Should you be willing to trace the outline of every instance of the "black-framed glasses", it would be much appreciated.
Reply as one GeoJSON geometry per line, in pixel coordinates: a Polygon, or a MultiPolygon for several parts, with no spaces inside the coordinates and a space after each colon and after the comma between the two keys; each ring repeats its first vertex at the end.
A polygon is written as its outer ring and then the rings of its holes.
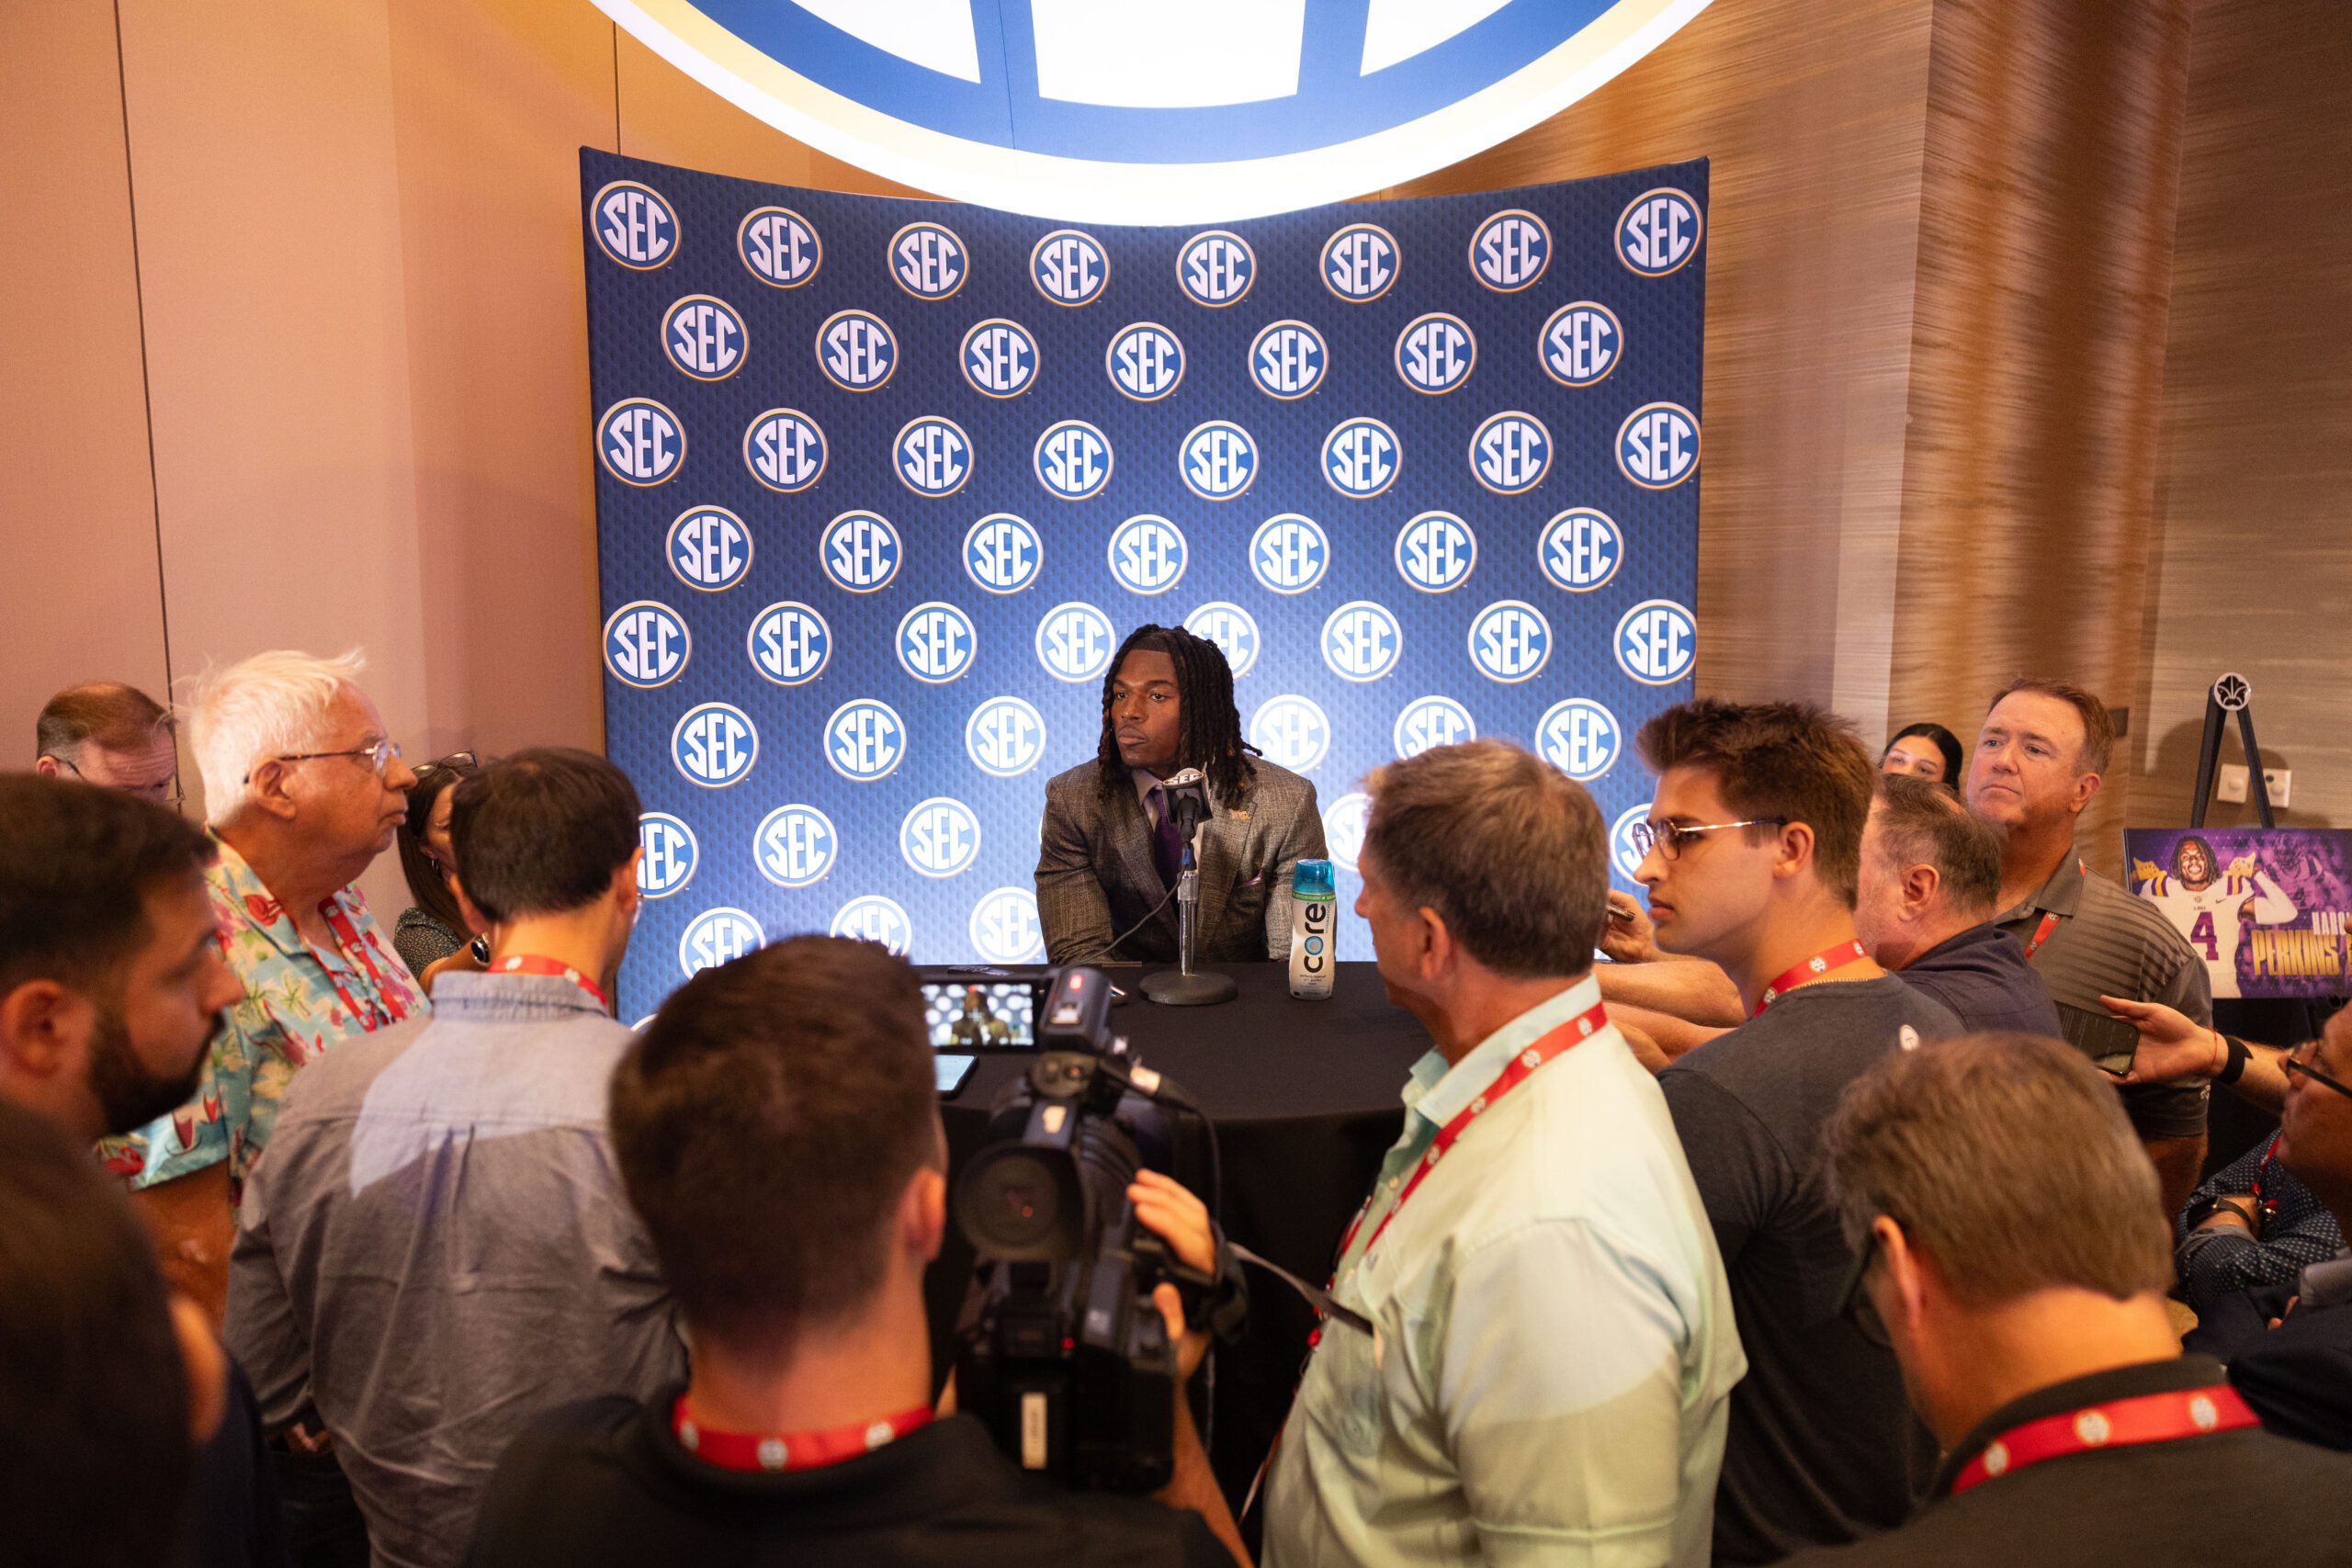
{"type": "Polygon", "coordinates": [[[1632,824],[1627,829],[1628,837],[1639,853],[1645,857],[1655,847],[1664,860],[1678,860],[1683,842],[1711,832],[1756,826],[1787,826],[1788,818],[1772,818],[1749,819],[1725,823],[1686,825],[1670,822],[1652,823],[1645,821],[1632,824]]]}
{"type": "MultiPolygon", "coordinates": [[[[267,760],[282,762],[289,762],[343,757],[368,759],[371,772],[381,777],[388,768],[390,761],[401,757],[401,748],[388,738],[378,739],[368,747],[323,752],[279,755],[267,760]]],[[[249,783],[253,774],[250,771],[242,782],[249,783]]]]}
{"type": "Polygon", "coordinates": [[[1842,1287],[1837,1308],[1839,1316],[1853,1325],[1869,1342],[1882,1348],[1892,1348],[1891,1337],[1867,1291],[1866,1280],[1879,1250],[1875,1228],[1866,1233],[1862,1245],[1857,1249],[1842,1287]]]}
{"type": "MultiPolygon", "coordinates": [[[[144,784],[111,784],[99,785],[177,810],[185,804],[185,794],[175,772],[171,776],[144,784]]],[[[53,752],[40,753],[74,774],[75,778],[94,784],[72,760],[53,752]]]]}
{"type": "Polygon", "coordinates": [[[2288,1072],[2300,1074],[2342,1095],[2352,1098],[2352,1088],[2311,1066],[2308,1058],[2315,1055],[2320,1043],[2315,1040],[2305,1042],[2281,1055],[2281,1067],[2288,1072]]]}
{"type": "Polygon", "coordinates": [[[437,771],[447,769],[453,771],[465,772],[479,769],[479,761],[475,752],[469,749],[449,753],[416,765],[413,770],[420,781],[437,771]]]}

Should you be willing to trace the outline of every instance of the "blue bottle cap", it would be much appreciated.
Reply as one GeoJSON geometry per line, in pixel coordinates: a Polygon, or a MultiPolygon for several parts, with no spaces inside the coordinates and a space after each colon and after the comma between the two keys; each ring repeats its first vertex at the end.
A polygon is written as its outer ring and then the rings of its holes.
{"type": "Polygon", "coordinates": [[[1312,899],[1333,899],[1337,895],[1332,862],[1327,859],[1301,859],[1295,863],[1293,895],[1295,898],[1312,899]]]}

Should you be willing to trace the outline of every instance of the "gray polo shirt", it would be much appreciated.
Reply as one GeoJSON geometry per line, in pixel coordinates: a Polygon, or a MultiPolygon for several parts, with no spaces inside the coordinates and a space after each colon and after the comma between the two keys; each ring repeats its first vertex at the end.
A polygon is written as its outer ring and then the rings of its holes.
{"type": "MultiPolygon", "coordinates": [[[[2208,977],[2200,958],[2158,909],[2113,883],[2091,876],[2080,857],[2071,852],[2041,886],[2018,905],[1996,916],[1994,922],[2033,949],[2029,959],[2055,1003],[2106,1016],[2100,995],[2169,1005],[2200,1025],[2211,1026],[2211,1008],[2208,977]]],[[[2122,1085],[2120,1093],[2143,1139],[2203,1136],[2209,1085],[2122,1085]]]]}

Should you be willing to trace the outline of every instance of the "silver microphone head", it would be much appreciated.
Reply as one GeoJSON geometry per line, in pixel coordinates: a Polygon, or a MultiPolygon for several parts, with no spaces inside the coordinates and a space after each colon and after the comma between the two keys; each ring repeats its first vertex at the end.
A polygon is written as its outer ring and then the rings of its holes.
{"type": "Polygon", "coordinates": [[[1164,788],[1176,788],[1205,784],[1205,776],[1198,768],[1186,768],[1159,781],[1164,788]]]}

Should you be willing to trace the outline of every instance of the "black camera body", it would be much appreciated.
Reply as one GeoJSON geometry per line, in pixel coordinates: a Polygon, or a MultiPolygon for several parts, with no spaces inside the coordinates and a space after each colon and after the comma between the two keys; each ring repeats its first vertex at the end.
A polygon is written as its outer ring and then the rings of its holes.
{"type": "Polygon", "coordinates": [[[981,1418],[1021,1467],[1074,1487],[1149,1493],[1171,1478],[1178,1352],[1151,1293],[1161,1281],[1180,1282],[1191,1296],[1212,1280],[1181,1266],[1154,1234],[1138,1224],[1125,1192],[1141,1168],[1174,1174],[1175,1126],[1150,1098],[1159,1080],[1125,1060],[1125,1044],[1109,1032],[1111,986],[1102,971],[1074,967],[1055,975],[1037,1029],[1041,1052],[1025,1078],[1001,1096],[990,1123],[990,1142],[958,1178],[954,1201],[957,1223],[977,1253],[980,1272],[959,1325],[956,1378],[958,1408],[981,1418]]]}

